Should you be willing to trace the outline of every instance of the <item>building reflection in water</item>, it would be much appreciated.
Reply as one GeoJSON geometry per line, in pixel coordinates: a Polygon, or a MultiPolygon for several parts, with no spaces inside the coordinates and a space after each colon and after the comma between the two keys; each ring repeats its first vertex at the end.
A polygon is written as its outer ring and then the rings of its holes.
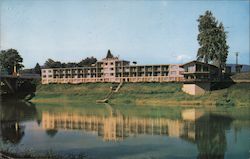
{"type": "Polygon", "coordinates": [[[84,115],[80,112],[76,113],[62,112],[61,113],[57,112],[55,113],[43,110],[41,114],[41,118],[37,119],[37,111],[34,105],[28,105],[24,103],[20,103],[13,105],[7,104],[1,104],[0,136],[1,140],[5,143],[19,144],[25,134],[25,125],[23,122],[31,120],[38,120],[42,128],[46,130],[46,134],[51,137],[55,137],[59,129],[76,129],[94,133],[105,141],[121,141],[130,136],[137,136],[142,134],[153,135],[161,135],[180,138],[197,146],[198,153],[197,158],[200,159],[209,159],[211,158],[220,159],[224,158],[227,147],[226,130],[230,129],[231,124],[233,120],[231,117],[200,112],[194,109],[185,110],[181,112],[181,118],[175,120],[162,117],[157,118],[130,116],[125,116],[120,113],[113,113],[109,116],[93,115],[84,115]]]}
{"type": "Polygon", "coordinates": [[[96,133],[100,136],[106,141],[115,141],[122,140],[129,136],[135,136],[140,134],[161,135],[166,135],[172,137],[186,137],[195,140],[196,136],[195,121],[200,118],[204,113],[196,111],[194,109],[182,111],[182,120],[174,120],[163,118],[148,118],[132,117],[128,117],[121,115],[112,115],[107,117],[101,116],[87,115],[83,115],[75,113],[51,113],[46,111],[42,112],[42,127],[47,130],[64,129],[79,129],[84,130],[90,132],[96,133]]]}
{"type": "Polygon", "coordinates": [[[131,136],[135,136],[143,134],[152,135],[165,135],[171,137],[175,137],[180,138],[186,141],[196,144],[199,152],[197,157],[198,159],[223,158],[227,148],[226,136],[225,131],[230,128],[230,125],[232,121],[232,118],[224,116],[215,115],[211,114],[205,114],[194,109],[190,109],[188,110],[182,111],[182,118],[178,120],[174,120],[163,118],[152,118],[130,117],[124,116],[120,114],[118,115],[112,115],[107,117],[103,116],[85,115],[74,113],[52,113],[44,111],[42,114],[42,127],[47,130],[66,129],[78,129],[94,133],[102,137],[104,141],[119,141],[123,140],[127,137],[131,136]]]}

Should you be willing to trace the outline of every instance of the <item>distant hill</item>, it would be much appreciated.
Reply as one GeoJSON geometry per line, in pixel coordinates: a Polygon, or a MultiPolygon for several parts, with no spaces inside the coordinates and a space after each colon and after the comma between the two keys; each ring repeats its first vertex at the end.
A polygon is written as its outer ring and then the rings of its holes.
{"type": "MultiPolygon", "coordinates": [[[[250,65],[247,65],[243,64],[242,67],[241,72],[250,72],[250,65]]],[[[236,71],[235,67],[236,69],[236,64],[227,64],[226,66],[232,67],[231,68],[231,72],[233,73],[237,72],[236,71]]],[[[239,65],[241,65],[240,63],[239,65]]]]}

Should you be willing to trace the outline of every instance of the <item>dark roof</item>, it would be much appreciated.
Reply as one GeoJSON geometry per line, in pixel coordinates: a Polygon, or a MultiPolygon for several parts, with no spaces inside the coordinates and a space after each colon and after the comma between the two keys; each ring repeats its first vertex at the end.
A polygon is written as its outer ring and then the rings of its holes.
{"type": "Polygon", "coordinates": [[[114,57],[109,49],[106,56],[106,58],[114,58],[114,57]]]}
{"type": "Polygon", "coordinates": [[[188,62],[184,64],[180,65],[180,67],[184,67],[185,65],[194,64],[192,63],[198,64],[207,65],[215,68],[219,68],[217,66],[210,64],[205,63],[200,61],[194,60],[189,62],[188,62]]]}

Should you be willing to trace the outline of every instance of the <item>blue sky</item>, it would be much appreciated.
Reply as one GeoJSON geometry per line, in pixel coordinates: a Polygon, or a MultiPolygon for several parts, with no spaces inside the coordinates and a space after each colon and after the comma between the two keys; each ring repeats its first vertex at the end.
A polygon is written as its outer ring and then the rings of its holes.
{"type": "Polygon", "coordinates": [[[249,29],[249,9],[250,1],[155,1],[128,1],[123,0],[117,1],[110,0],[105,1],[57,0],[0,0],[1,40],[1,49],[16,48],[24,59],[25,68],[34,67],[37,61],[42,64],[49,58],[66,62],[78,62],[82,59],[89,56],[93,56],[99,59],[105,56],[108,49],[114,54],[125,60],[136,61],[140,64],[181,63],[195,59],[197,51],[199,47],[197,40],[198,28],[197,18],[207,10],[211,10],[215,17],[224,24],[228,32],[228,45],[230,46],[228,59],[228,63],[235,63],[235,51],[240,52],[239,59],[239,63],[249,64],[249,38],[250,34],[249,29]]]}

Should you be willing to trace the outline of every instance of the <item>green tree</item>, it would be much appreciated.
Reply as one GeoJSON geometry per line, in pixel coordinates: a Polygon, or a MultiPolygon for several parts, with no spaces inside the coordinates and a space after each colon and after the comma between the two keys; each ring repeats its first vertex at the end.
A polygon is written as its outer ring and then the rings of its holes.
{"type": "Polygon", "coordinates": [[[46,68],[67,68],[82,67],[87,67],[92,66],[93,63],[94,65],[97,61],[97,59],[95,57],[91,56],[92,57],[88,57],[84,59],[83,59],[78,63],[74,62],[70,62],[66,63],[58,61],[55,61],[49,58],[45,63],[44,66],[46,68]]]}
{"type": "Polygon", "coordinates": [[[91,66],[91,65],[96,63],[97,61],[97,59],[96,58],[92,56],[93,57],[88,57],[80,61],[77,65],[80,67],[87,67],[91,66]]]}
{"type": "Polygon", "coordinates": [[[46,68],[62,68],[62,65],[60,61],[55,61],[49,58],[45,63],[44,66],[46,68]]]}
{"type": "Polygon", "coordinates": [[[22,65],[23,60],[24,59],[20,56],[18,51],[14,49],[9,49],[7,50],[1,50],[0,53],[0,67],[8,72],[8,74],[12,74],[14,70],[14,66],[16,66],[16,71],[18,71],[25,66],[22,65]]]}
{"type": "Polygon", "coordinates": [[[72,68],[77,67],[78,64],[74,62],[68,62],[65,67],[68,68],[72,68]]]}
{"type": "Polygon", "coordinates": [[[36,65],[33,70],[34,70],[34,73],[39,74],[41,74],[41,67],[38,62],[37,64],[36,62],[36,65]]]}
{"type": "Polygon", "coordinates": [[[220,76],[222,70],[225,66],[228,54],[228,51],[229,47],[226,40],[227,36],[227,32],[225,32],[223,24],[221,23],[217,24],[219,23],[213,15],[211,11],[206,11],[204,15],[201,15],[197,21],[199,22],[198,28],[199,32],[197,40],[198,40],[200,47],[198,50],[197,56],[197,60],[202,61],[206,63],[211,63],[215,65],[219,68],[220,72],[220,76]]]}

